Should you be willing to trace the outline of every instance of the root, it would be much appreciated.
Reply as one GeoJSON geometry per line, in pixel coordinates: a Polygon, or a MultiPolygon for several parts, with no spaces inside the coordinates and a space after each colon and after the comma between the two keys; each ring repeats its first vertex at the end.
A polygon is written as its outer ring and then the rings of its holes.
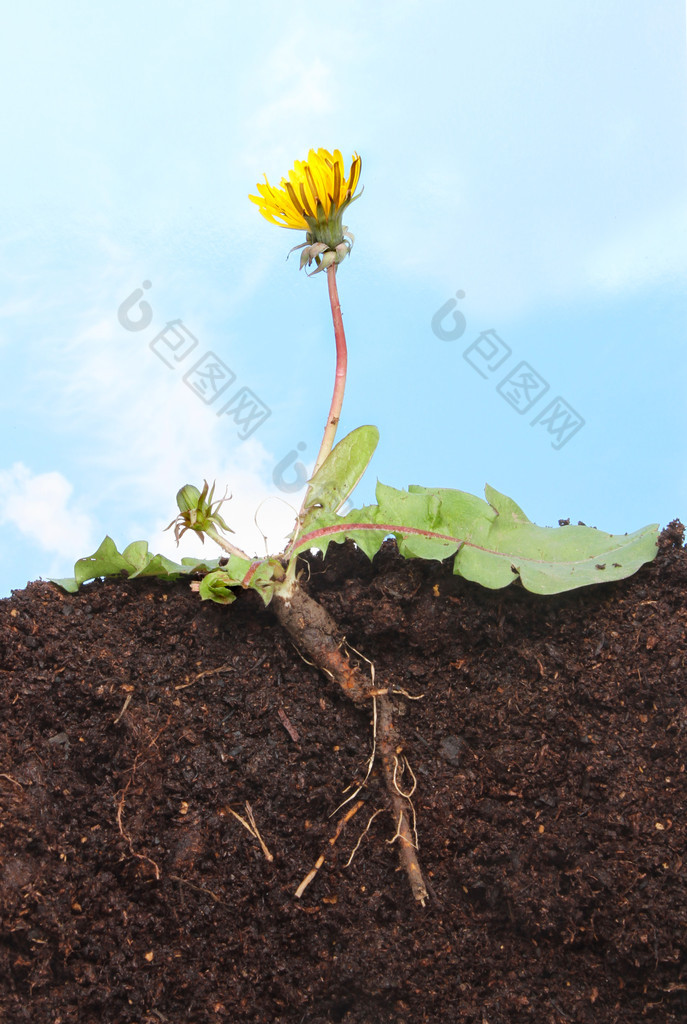
{"type": "Polygon", "coordinates": [[[392,717],[392,707],[388,697],[379,697],[378,742],[387,786],[396,822],[396,834],[394,839],[399,841],[399,859],[408,876],[414,898],[423,906],[428,896],[417,855],[417,841],[414,825],[415,816],[413,806],[410,800],[414,787],[409,795],[403,794],[397,784],[398,756],[403,750],[392,717]],[[411,828],[408,812],[408,807],[412,813],[413,827],[411,828]]]}
{"type": "Polygon", "coordinates": [[[376,816],[381,813],[381,810],[376,810],[370,817],[365,828],[359,837],[353,849],[345,866],[347,868],[351,865],[360,846],[365,836],[368,832],[376,816]]]}
{"type": "MultiPolygon", "coordinates": [[[[314,878],[325,861],[325,856],[321,854],[314,866],[301,882],[295,892],[296,898],[301,898],[305,890],[314,878]]],[[[360,800],[342,817],[337,826],[334,836],[329,839],[330,846],[334,846],[344,826],[360,809],[363,805],[364,801],[360,800]]]]}
{"type": "Polygon", "coordinates": [[[160,871],[159,867],[155,861],[145,855],[137,853],[134,848],[132,839],[129,833],[124,830],[123,823],[123,814],[126,795],[132,780],[130,777],[125,787],[120,793],[115,796],[115,804],[117,808],[116,820],[120,834],[127,844],[131,855],[139,861],[148,863],[152,867],[156,881],[160,879],[160,871]]]}
{"type": "Polygon", "coordinates": [[[258,842],[265,857],[268,862],[272,862],[274,859],[262,838],[258,830],[250,803],[246,800],[245,805],[249,821],[247,821],[230,807],[226,808],[258,842]]]}
{"type": "MultiPolygon", "coordinates": [[[[332,813],[329,817],[333,817],[343,807],[350,802],[355,799],[364,788],[371,773],[374,765],[376,754],[377,720],[377,705],[376,700],[373,700],[373,744],[372,751],[368,760],[366,773],[362,782],[355,788],[354,792],[343,801],[332,813]]],[[[342,792],[346,793],[353,786],[350,786],[342,792]]]]}
{"type": "Polygon", "coordinates": [[[414,898],[423,906],[428,895],[417,856],[417,844],[414,827],[414,809],[409,795],[405,795],[397,784],[399,757],[403,748],[393,720],[393,708],[387,692],[374,687],[374,673],[368,678],[345,656],[343,639],[336,623],[322,607],[297,586],[288,595],[276,593],[271,605],[278,619],[304,657],[338,684],[344,694],[358,706],[364,706],[373,701],[376,713],[375,742],[381,756],[387,790],[396,826],[396,833],[393,840],[399,842],[399,860],[409,879],[414,898]]]}
{"type": "Polygon", "coordinates": [[[287,599],[277,592],[271,604],[281,624],[287,631],[301,653],[306,655],[315,666],[337,682],[347,697],[360,706],[367,704],[370,690],[369,681],[361,675],[342,653],[341,634],[335,622],[322,607],[297,586],[287,599]]]}

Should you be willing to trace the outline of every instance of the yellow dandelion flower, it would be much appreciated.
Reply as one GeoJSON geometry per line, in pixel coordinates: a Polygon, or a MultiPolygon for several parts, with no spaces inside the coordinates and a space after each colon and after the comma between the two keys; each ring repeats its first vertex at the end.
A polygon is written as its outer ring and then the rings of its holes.
{"type": "Polygon", "coordinates": [[[256,185],[259,195],[249,195],[250,200],[257,204],[262,215],[273,224],[291,229],[306,231],[306,242],[294,248],[303,248],[301,267],[316,260],[319,271],[342,261],[350,251],[353,237],[342,223],[342,217],[346,208],[358,197],[355,193],[360,177],[361,159],[357,154],[353,154],[350,170],[346,178],[343,158],[339,149],[332,152],[321,148],[316,151],[311,149],[306,160],[296,161],[287,178],[282,178],[279,187],[271,186],[265,175],[265,183],[256,185]]]}

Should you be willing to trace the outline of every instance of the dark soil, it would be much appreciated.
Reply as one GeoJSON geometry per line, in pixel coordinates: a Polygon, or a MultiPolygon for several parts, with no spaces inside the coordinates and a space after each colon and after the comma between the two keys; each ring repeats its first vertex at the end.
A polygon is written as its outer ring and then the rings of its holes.
{"type": "Polygon", "coordinates": [[[535,597],[516,586],[494,593],[452,576],[448,565],[404,561],[388,543],[372,563],[350,546],[331,549],[326,562],[313,558],[308,589],[341,624],[348,642],[375,664],[377,686],[399,686],[423,700],[393,699],[418,788],[415,793],[420,860],[432,894],[424,909],[414,901],[398,860],[381,772],[374,770],[362,794],[366,802],[331,842],[350,804],[337,811],[347,787],[363,780],[371,747],[371,715],[355,707],[301,658],[257,595],[246,592],[229,608],[201,602],[186,583],[97,581],[72,597],[49,583],[35,583],[0,603],[0,912],[0,1020],[5,1024],[197,1024],[238,1021],[308,1024],[567,1022],[683,1022],[687,1017],[687,822],[687,556],[679,523],[663,532],[659,557],[629,580],[554,598],[535,597]],[[233,813],[248,819],[247,801],[272,861],[233,813]],[[299,900],[294,892],[323,854],[325,861],[299,900]]]}

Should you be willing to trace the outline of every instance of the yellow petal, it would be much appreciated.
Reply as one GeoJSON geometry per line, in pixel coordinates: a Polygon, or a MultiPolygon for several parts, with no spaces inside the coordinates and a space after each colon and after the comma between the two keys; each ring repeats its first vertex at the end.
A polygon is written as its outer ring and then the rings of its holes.
{"type": "Polygon", "coordinates": [[[322,207],[325,217],[340,215],[341,206],[353,197],[360,177],[361,159],[354,152],[347,179],[341,150],[310,149],[306,161],[296,161],[287,178],[282,178],[278,188],[271,185],[265,175],[265,184],[259,183],[256,187],[259,195],[249,197],[259,208],[262,215],[271,222],[287,228],[310,230],[306,218],[312,220],[318,216],[318,202],[322,207]]]}

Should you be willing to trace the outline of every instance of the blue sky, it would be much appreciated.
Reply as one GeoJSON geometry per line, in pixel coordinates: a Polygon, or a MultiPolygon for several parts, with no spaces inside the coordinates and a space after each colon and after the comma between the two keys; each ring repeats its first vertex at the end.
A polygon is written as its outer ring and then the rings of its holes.
{"type": "Polygon", "coordinates": [[[265,172],[274,184],[314,145],[362,155],[364,193],[346,217],[357,244],[337,275],[349,346],[349,381],[340,430],[375,422],[382,440],[355,502],[372,501],[376,478],[393,486],[448,486],[482,494],[485,482],[510,495],[542,526],[566,517],[618,533],[687,516],[687,480],[684,467],[687,295],[687,105],[684,6],[672,0],[629,6],[620,2],[355,2],[310,8],[306,17],[287,17],[282,3],[262,2],[259,14],[220,2],[50,3],[28,0],[5,15],[1,51],[3,187],[0,193],[0,357],[3,367],[0,491],[0,597],[36,578],[69,575],[76,558],[92,552],[108,532],[120,547],[140,538],[172,557],[202,550],[194,537],[179,551],[164,528],[175,514],[175,493],[183,483],[215,480],[233,494],[224,515],[251,554],[280,549],[302,495],[286,489],[314,461],[332,391],[334,348],[324,275],[309,279],[286,254],[303,236],[268,224],[246,198],[265,172]],[[210,403],[193,390],[198,360],[219,358],[226,369],[227,390],[210,403]],[[236,398],[270,414],[250,432],[231,413],[236,398]],[[130,329],[141,307],[126,304],[137,289],[151,311],[130,329]]]}

